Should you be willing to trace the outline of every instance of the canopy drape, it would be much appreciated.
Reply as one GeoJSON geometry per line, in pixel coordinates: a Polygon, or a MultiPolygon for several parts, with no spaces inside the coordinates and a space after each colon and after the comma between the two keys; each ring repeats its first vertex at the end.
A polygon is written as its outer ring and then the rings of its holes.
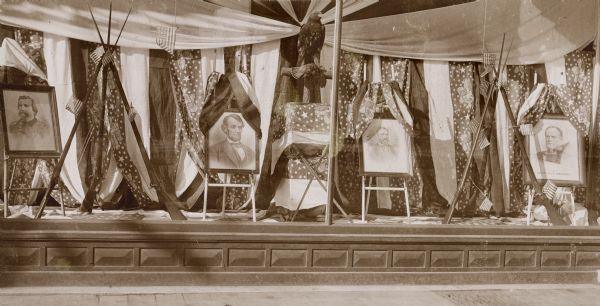
{"type": "MultiPolygon", "coordinates": [[[[195,49],[218,48],[270,41],[298,34],[299,27],[206,2],[194,0],[147,0],[133,2],[134,6],[118,45],[124,47],[158,49],[156,42],[156,26],[177,26],[175,49],[195,49]]],[[[0,23],[37,30],[87,41],[100,42],[87,6],[88,1],[70,0],[34,1],[16,0],[12,1],[0,0],[0,23]]],[[[113,1],[111,38],[116,38],[129,10],[130,1],[113,1]]],[[[106,37],[109,16],[108,1],[93,1],[92,10],[100,28],[100,32],[106,37]]]]}
{"type": "MultiPolygon", "coordinates": [[[[512,40],[512,48],[507,63],[513,65],[539,63],[551,61],[590,43],[596,35],[597,13],[596,0],[508,0],[498,1],[484,0],[464,4],[417,12],[346,22],[342,28],[342,46],[344,50],[365,54],[396,57],[457,61],[481,61],[483,52],[500,52],[502,37],[506,33],[506,50],[512,40]]],[[[331,45],[333,41],[333,25],[326,25],[326,43],[331,45]]]]}

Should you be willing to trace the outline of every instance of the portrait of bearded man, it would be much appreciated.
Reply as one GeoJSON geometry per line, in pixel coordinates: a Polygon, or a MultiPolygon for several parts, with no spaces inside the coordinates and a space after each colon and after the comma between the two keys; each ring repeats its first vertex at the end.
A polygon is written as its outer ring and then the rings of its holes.
{"type": "Polygon", "coordinates": [[[18,118],[8,124],[8,134],[9,146],[11,150],[56,150],[55,146],[53,130],[46,120],[38,115],[39,109],[35,99],[26,95],[22,95],[18,97],[17,106],[17,112],[18,118]]]}

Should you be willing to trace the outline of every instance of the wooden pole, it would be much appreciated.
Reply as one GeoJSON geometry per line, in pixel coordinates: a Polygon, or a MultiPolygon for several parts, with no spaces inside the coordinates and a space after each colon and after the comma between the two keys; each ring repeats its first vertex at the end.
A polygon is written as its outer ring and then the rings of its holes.
{"type": "Polygon", "coordinates": [[[330,105],[330,142],[328,160],[327,202],[325,216],[325,221],[327,225],[332,225],[332,207],[335,187],[333,174],[336,162],[338,132],[337,134],[338,122],[337,118],[338,100],[339,74],[341,47],[342,13],[342,0],[336,0],[334,30],[333,61],[333,68],[332,91],[330,105]]]}
{"type": "Polygon", "coordinates": [[[596,114],[599,100],[600,92],[600,41],[599,37],[600,29],[600,0],[597,0],[596,4],[597,14],[597,33],[594,42],[595,55],[594,59],[593,74],[592,103],[592,107],[591,122],[589,134],[589,149],[587,159],[586,195],[585,204],[588,209],[588,221],[590,225],[598,225],[598,212],[594,198],[594,193],[593,178],[596,173],[592,173],[594,159],[599,157],[592,155],[596,152],[593,151],[595,143],[595,139],[598,132],[597,124],[598,125],[596,114]]]}

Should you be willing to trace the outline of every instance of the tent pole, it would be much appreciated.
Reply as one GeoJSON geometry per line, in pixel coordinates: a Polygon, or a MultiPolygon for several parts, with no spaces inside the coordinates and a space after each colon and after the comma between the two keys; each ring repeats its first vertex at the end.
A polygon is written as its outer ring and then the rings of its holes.
{"type": "Polygon", "coordinates": [[[332,206],[334,195],[334,189],[335,187],[333,174],[337,157],[336,157],[338,149],[337,145],[338,135],[337,131],[338,127],[337,112],[338,104],[339,71],[341,47],[342,13],[342,0],[336,0],[334,28],[333,62],[332,92],[331,96],[330,119],[330,144],[328,154],[327,202],[325,216],[325,221],[327,225],[332,225],[332,206]]]}

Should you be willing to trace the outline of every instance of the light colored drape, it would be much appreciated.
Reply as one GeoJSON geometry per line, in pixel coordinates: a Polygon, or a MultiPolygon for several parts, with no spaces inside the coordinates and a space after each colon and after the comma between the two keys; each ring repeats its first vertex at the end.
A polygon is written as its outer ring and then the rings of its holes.
{"type": "Polygon", "coordinates": [[[510,211],[510,165],[511,167],[510,158],[510,151],[509,146],[512,139],[509,135],[509,131],[512,127],[508,117],[507,109],[504,105],[504,100],[502,94],[498,93],[495,114],[496,118],[495,118],[497,138],[497,145],[501,171],[502,175],[503,191],[504,189],[503,198],[505,211],[510,211]]]}
{"type": "Polygon", "coordinates": [[[252,57],[251,78],[259,105],[261,120],[261,129],[263,137],[261,141],[259,160],[259,164],[262,165],[264,161],[266,147],[267,143],[266,139],[269,134],[269,128],[271,120],[271,115],[275,92],[275,86],[277,81],[279,64],[279,57],[280,41],[274,41],[265,43],[252,45],[252,57]]]}
{"type": "MultiPolygon", "coordinates": [[[[596,34],[596,0],[537,0],[531,1],[509,0],[483,0],[464,4],[410,13],[346,22],[342,28],[342,49],[349,51],[366,54],[397,57],[459,61],[481,61],[483,52],[500,52],[503,33],[506,33],[506,49],[512,40],[512,47],[507,64],[515,65],[547,62],[558,58],[591,42],[596,34]]],[[[333,25],[327,25],[326,43],[331,45],[333,41],[333,25]]]]}
{"type": "MultiPolygon", "coordinates": [[[[156,26],[177,26],[175,49],[195,49],[218,48],[270,41],[298,34],[299,27],[206,2],[194,0],[149,0],[145,1],[133,1],[133,9],[118,45],[124,47],[156,49],[156,26]]],[[[0,0],[0,22],[9,25],[23,27],[87,41],[100,42],[87,6],[88,1],[72,0],[37,1],[16,0],[14,1],[0,0]]],[[[113,24],[111,37],[116,38],[129,10],[130,1],[113,1],[113,24]]],[[[108,27],[109,1],[92,1],[92,10],[105,38],[108,27]]]]}
{"type": "MultiPolygon", "coordinates": [[[[47,80],[49,85],[55,87],[55,91],[57,103],[62,146],[64,146],[75,122],[75,116],[71,113],[65,110],[66,106],[69,102],[73,95],[72,68],[71,64],[70,45],[68,38],[47,33],[44,33],[44,57],[46,61],[47,71],[47,80]]],[[[84,199],[84,192],[77,162],[76,145],[77,137],[75,137],[67,154],[60,176],[67,188],[76,200],[80,202],[84,199]]]]}
{"type": "Polygon", "coordinates": [[[437,173],[442,173],[446,175],[436,175],[436,181],[440,194],[444,196],[447,200],[451,199],[457,189],[455,157],[453,137],[453,109],[450,91],[449,68],[449,62],[431,61],[426,60],[424,63],[424,79],[429,99],[430,121],[431,136],[430,140],[435,171],[437,173]]]}
{"type": "Polygon", "coordinates": [[[11,67],[15,68],[27,74],[36,76],[44,80],[47,80],[47,76],[43,71],[34,61],[30,59],[26,52],[23,49],[18,42],[13,39],[9,38],[5,38],[0,49],[0,66],[4,66],[11,67]]]}

